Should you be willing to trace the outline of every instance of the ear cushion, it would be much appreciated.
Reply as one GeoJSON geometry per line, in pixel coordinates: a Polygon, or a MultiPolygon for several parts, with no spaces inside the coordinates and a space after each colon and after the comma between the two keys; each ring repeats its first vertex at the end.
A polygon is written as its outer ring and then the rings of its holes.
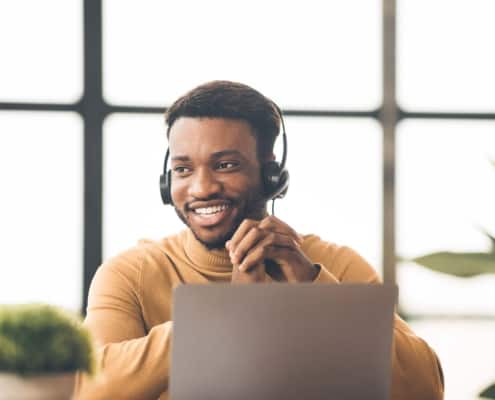
{"type": "Polygon", "coordinates": [[[287,169],[283,168],[280,173],[279,189],[278,190],[276,194],[277,199],[278,198],[283,198],[286,194],[288,190],[289,184],[289,173],[287,169]]]}
{"type": "Polygon", "coordinates": [[[289,175],[286,169],[282,169],[279,163],[275,161],[269,161],[263,165],[262,170],[262,179],[264,187],[264,191],[265,197],[269,200],[283,197],[286,193],[288,189],[289,179],[289,175]]]}
{"type": "Polygon", "coordinates": [[[166,174],[161,174],[160,177],[160,192],[162,200],[162,202],[166,205],[172,204],[171,189],[171,172],[169,169],[166,174]]]}

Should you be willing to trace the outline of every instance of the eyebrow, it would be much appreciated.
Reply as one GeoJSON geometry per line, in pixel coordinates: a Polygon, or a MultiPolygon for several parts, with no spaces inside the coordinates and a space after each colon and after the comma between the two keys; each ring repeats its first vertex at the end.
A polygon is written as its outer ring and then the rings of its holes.
{"type": "Polygon", "coordinates": [[[190,161],[190,157],[186,156],[175,156],[171,158],[171,161],[181,161],[183,162],[190,161]]]}
{"type": "MultiPolygon", "coordinates": [[[[221,151],[215,152],[211,154],[210,159],[217,159],[226,156],[236,156],[245,159],[245,157],[239,151],[235,150],[223,150],[221,151]]],[[[184,155],[179,155],[171,158],[172,161],[179,161],[186,162],[191,160],[190,156],[184,155]]]]}
{"type": "Polygon", "coordinates": [[[226,156],[236,156],[244,158],[244,157],[239,151],[235,150],[222,150],[224,151],[220,151],[212,153],[211,157],[209,158],[216,159],[226,156]]]}

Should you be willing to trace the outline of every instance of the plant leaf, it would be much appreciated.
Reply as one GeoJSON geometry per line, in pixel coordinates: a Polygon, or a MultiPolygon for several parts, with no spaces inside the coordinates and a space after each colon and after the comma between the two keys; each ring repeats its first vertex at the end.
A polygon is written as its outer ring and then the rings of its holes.
{"type": "Polygon", "coordinates": [[[460,277],[469,277],[482,274],[491,273],[495,273],[495,254],[485,253],[464,253],[442,252],[438,252],[419,257],[412,260],[417,263],[432,270],[460,277]]]}
{"type": "Polygon", "coordinates": [[[480,397],[485,398],[491,399],[495,399],[495,383],[490,386],[482,391],[479,395],[480,397]]]}
{"type": "Polygon", "coordinates": [[[55,306],[40,304],[0,305],[0,372],[6,371],[25,375],[56,372],[67,372],[81,370],[94,374],[96,365],[93,343],[89,332],[82,324],[79,316],[55,306]]]}
{"type": "Polygon", "coordinates": [[[492,246],[491,250],[494,255],[495,253],[495,237],[491,235],[486,232],[485,233],[491,241],[492,246]]]}
{"type": "Polygon", "coordinates": [[[491,243],[491,252],[495,254],[495,236],[491,235],[486,229],[480,226],[479,225],[477,229],[489,239],[491,243]]]}

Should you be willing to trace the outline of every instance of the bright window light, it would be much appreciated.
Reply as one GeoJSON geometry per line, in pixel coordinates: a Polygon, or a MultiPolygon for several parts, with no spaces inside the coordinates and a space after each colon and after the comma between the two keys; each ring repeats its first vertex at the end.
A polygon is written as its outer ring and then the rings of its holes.
{"type": "MultiPolygon", "coordinates": [[[[324,240],[352,247],[371,263],[380,275],[382,274],[382,155],[382,137],[380,124],[371,119],[319,118],[287,117],[286,121],[289,149],[287,161],[290,174],[290,187],[286,197],[275,202],[276,214],[289,223],[302,233],[315,233],[324,240]]],[[[278,140],[277,156],[281,159],[281,140],[278,140]]]]}
{"type": "Polygon", "coordinates": [[[0,81],[0,101],[9,102],[76,102],[82,94],[83,80],[82,76],[83,66],[82,52],[83,44],[82,12],[83,8],[81,0],[49,0],[43,1],[31,0],[0,1],[0,30],[1,44],[0,81]]]}
{"type": "Polygon", "coordinates": [[[159,189],[159,177],[161,173],[167,144],[163,116],[159,115],[144,115],[114,114],[105,121],[104,130],[104,157],[103,176],[104,180],[103,207],[103,258],[105,259],[135,245],[139,239],[148,238],[157,240],[186,228],[177,217],[172,207],[167,207],[162,204],[159,189]]]}
{"type": "Polygon", "coordinates": [[[495,320],[469,320],[455,319],[444,321],[431,319],[413,321],[410,325],[419,336],[425,338],[435,350],[441,361],[445,379],[445,399],[452,400],[481,399],[478,394],[495,381],[495,375],[493,369],[493,360],[495,356],[495,346],[492,345],[495,334],[495,320]]]}
{"type": "Polygon", "coordinates": [[[0,180],[2,184],[2,194],[0,212],[0,239],[2,251],[2,262],[0,277],[0,303],[44,302],[55,304],[78,311],[81,306],[82,280],[83,217],[82,144],[82,125],[80,117],[75,113],[43,112],[0,112],[0,180]]]}
{"type": "MultiPolygon", "coordinates": [[[[482,228],[495,235],[495,215],[492,208],[495,203],[495,169],[490,160],[495,160],[495,122],[471,121],[408,120],[399,125],[397,148],[397,206],[398,212],[397,247],[399,256],[408,259],[437,251],[472,252],[490,252],[490,243],[482,228]]],[[[459,278],[435,272],[408,262],[398,265],[398,278],[401,289],[401,303],[404,311],[416,314],[495,315],[495,275],[484,275],[472,278],[459,278]]]]}
{"type": "Polygon", "coordinates": [[[251,85],[278,102],[282,108],[351,109],[376,109],[381,101],[381,2],[377,0],[360,0],[334,1],[310,0],[303,3],[259,1],[239,2],[224,0],[203,1],[193,0],[123,2],[116,0],[105,0],[104,5],[104,94],[109,103],[124,104],[169,105],[174,99],[198,84],[215,79],[235,80],[251,85]]]}
{"type": "Polygon", "coordinates": [[[495,112],[495,52],[491,51],[495,34],[495,25],[493,21],[495,13],[495,2],[491,0],[477,0],[473,2],[464,0],[399,0],[397,7],[397,77],[398,99],[401,106],[407,110],[461,112],[495,112]]]}

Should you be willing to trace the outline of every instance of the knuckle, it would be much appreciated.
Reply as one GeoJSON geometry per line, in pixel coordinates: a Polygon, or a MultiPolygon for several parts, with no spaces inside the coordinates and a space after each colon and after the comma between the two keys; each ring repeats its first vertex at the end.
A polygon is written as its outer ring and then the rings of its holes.
{"type": "Polygon", "coordinates": [[[244,221],[243,220],[239,226],[240,229],[245,228],[248,226],[249,222],[246,218],[244,221]]]}
{"type": "Polygon", "coordinates": [[[261,225],[264,227],[272,226],[275,221],[275,220],[272,214],[267,217],[263,218],[263,219],[260,224],[261,225]]]}
{"type": "Polygon", "coordinates": [[[252,235],[256,235],[255,236],[259,235],[262,231],[262,229],[256,225],[254,226],[252,226],[249,233],[252,235]]]}
{"type": "Polygon", "coordinates": [[[249,228],[252,224],[252,220],[246,219],[240,224],[239,228],[241,229],[245,229],[249,228]]]}
{"type": "Polygon", "coordinates": [[[249,258],[249,259],[244,260],[243,264],[242,264],[244,272],[245,271],[247,271],[251,269],[251,268],[254,264],[254,260],[251,259],[253,258],[249,258]]]}
{"type": "Polygon", "coordinates": [[[264,225],[265,226],[272,226],[275,221],[273,216],[268,216],[262,221],[264,225]]]}

